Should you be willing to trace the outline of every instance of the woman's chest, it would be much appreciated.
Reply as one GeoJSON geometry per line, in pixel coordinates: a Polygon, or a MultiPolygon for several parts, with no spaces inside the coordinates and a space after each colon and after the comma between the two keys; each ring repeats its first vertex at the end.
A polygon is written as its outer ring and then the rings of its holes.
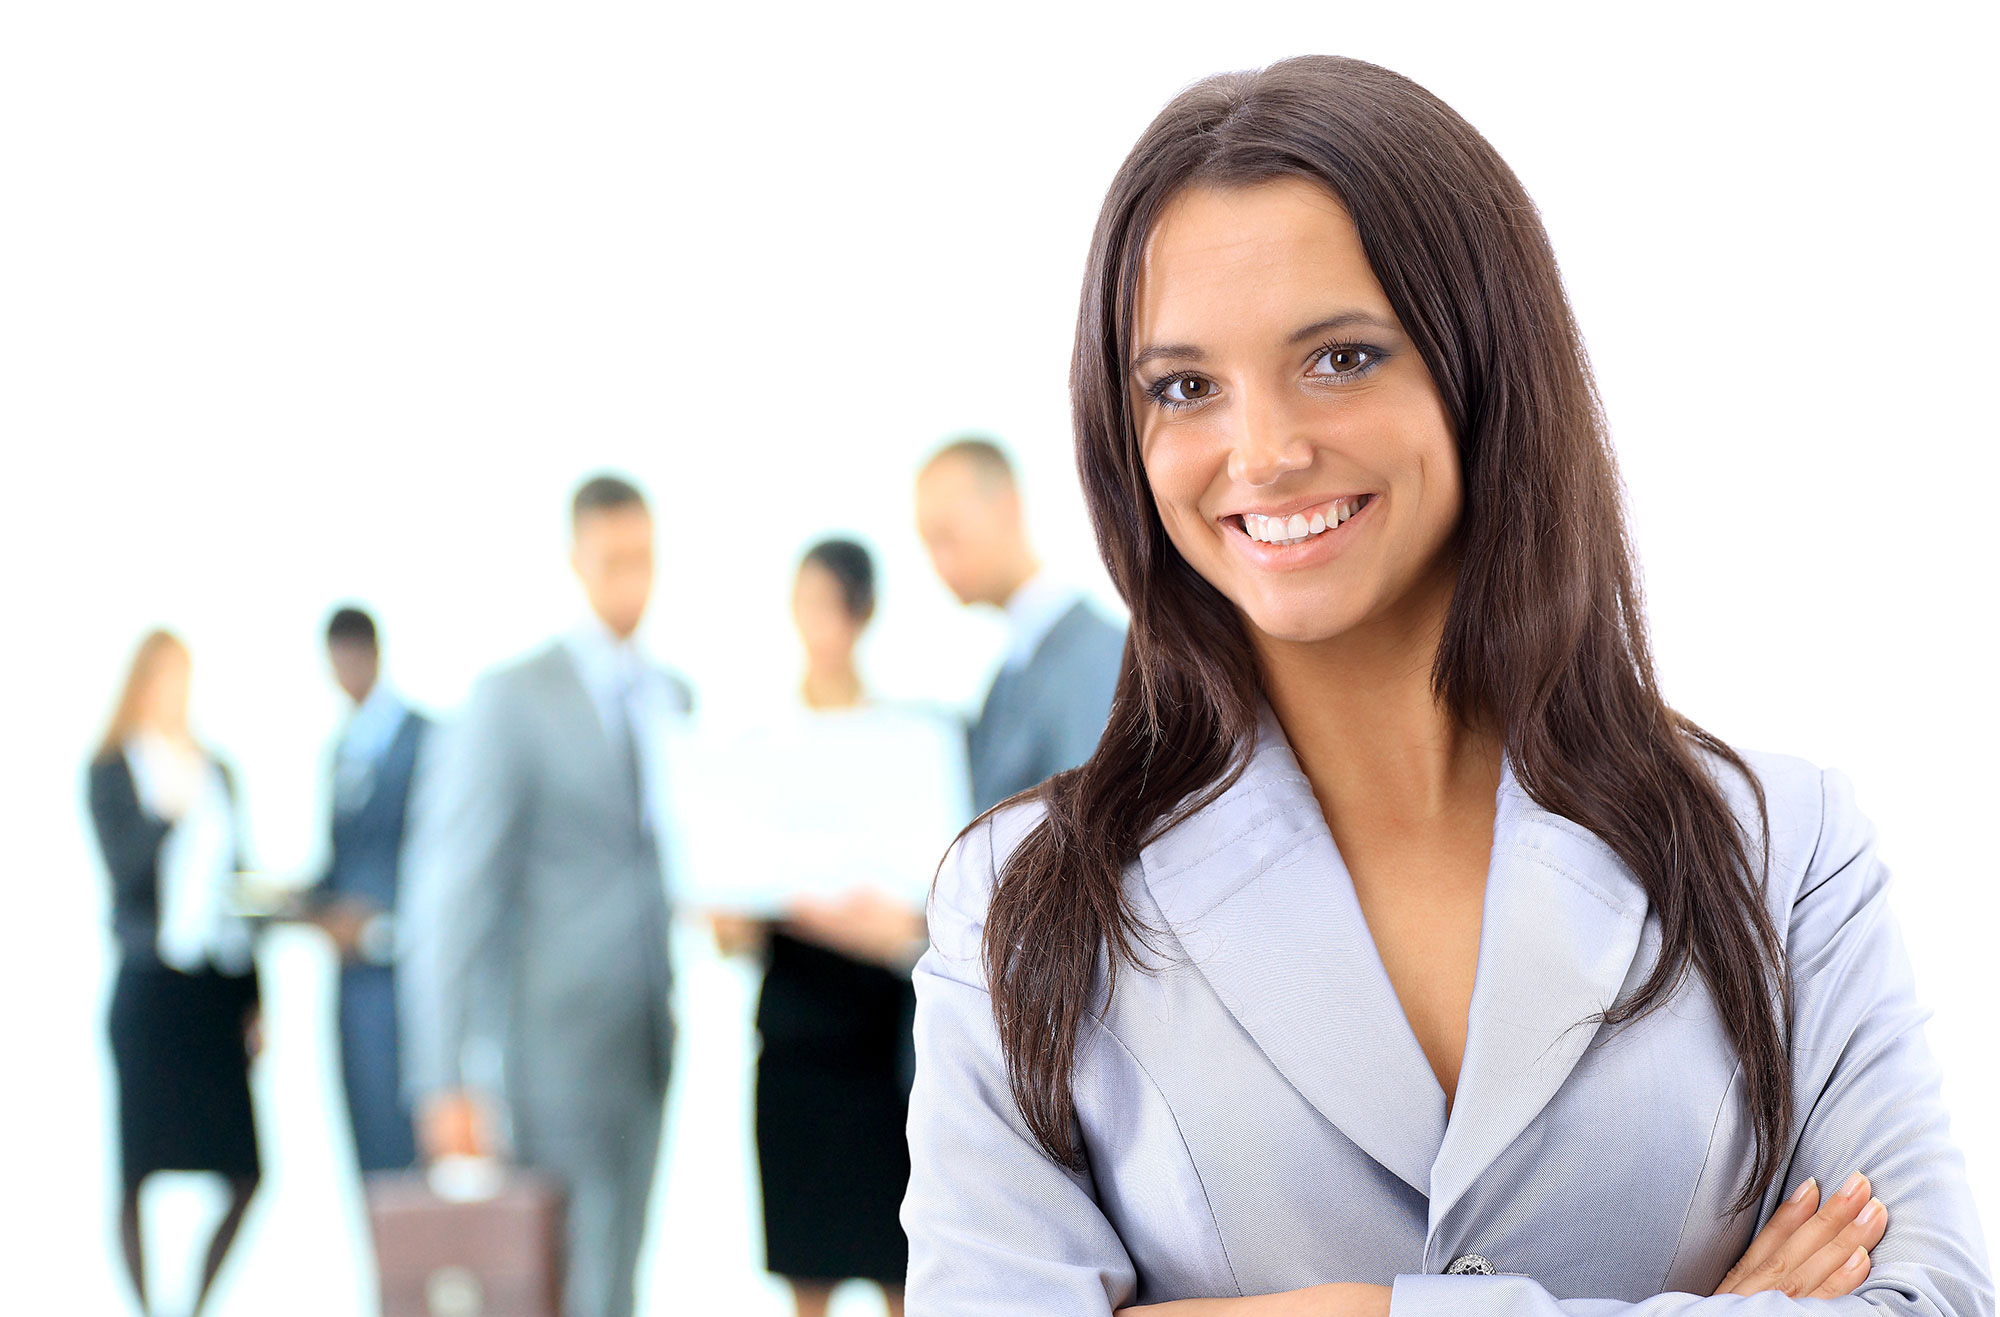
{"type": "Polygon", "coordinates": [[[1480,937],[1485,861],[1483,852],[1454,871],[1438,871],[1440,879],[1426,892],[1390,881],[1372,882],[1357,868],[1355,886],[1358,904],[1401,1012],[1449,1106],[1455,1098],[1466,1043],[1468,1016],[1475,980],[1480,937]]]}

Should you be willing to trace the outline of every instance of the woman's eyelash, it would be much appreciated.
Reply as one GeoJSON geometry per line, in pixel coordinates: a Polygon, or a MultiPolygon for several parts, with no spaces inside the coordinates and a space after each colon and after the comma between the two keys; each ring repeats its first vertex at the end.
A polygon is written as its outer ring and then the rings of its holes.
{"type": "Polygon", "coordinates": [[[1155,403],[1170,410],[1196,406],[1200,400],[1183,400],[1166,397],[1167,390],[1179,382],[1202,377],[1190,372],[1180,372],[1165,376],[1146,387],[1147,396],[1155,403]]]}
{"type": "Polygon", "coordinates": [[[1353,352],[1363,354],[1367,360],[1351,371],[1339,372],[1341,376],[1349,377],[1369,373],[1387,356],[1383,351],[1369,344],[1343,340],[1324,343],[1308,358],[1308,366],[1312,365],[1337,352],[1353,352]]]}
{"type": "MultiPolygon", "coordinates": [[[[1371,373],[1388,356],[1384,351],[1371,345],[1348,341],[1332,341],[1320,345],[1306,360],[1309,368],[1335,352],[1356,352],[1367,358],[1354,369],[1330,374],[1320,374],[1317,378],[1350,378],[1371,373]]],[[[1163,377],[1146,386],[1145,393],[1153,403],[1169,410],[1180,410],[1198,405],[1206,399],[1177,399],[1167,396],[1170,389],[1180,382],[1206,378],[1194,372],[1177,372],[1163,377]]]]}

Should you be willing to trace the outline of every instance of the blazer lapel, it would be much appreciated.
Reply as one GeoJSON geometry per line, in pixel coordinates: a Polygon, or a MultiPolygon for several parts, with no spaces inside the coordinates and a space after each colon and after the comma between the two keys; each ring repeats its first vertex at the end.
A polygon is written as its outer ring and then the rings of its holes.
{"type": "Polygon", "coordinates": [[[1564,1083],[1599,1029],[1592,1017],[1616,1001],[1640,943],[1648,902],[1635,877],[1601,838],[1538,805],[1518,783],[1509,755],[1503,762],[1492,857],[1485,892],[1478,966],[1470,1006],[1467,1038],[1450,1119],[1430,1181],[1430,1226],[1433,1231],[1471,1185],[1536,1117],[1564,1083]]]}
{"type": "Polygon", "coordinates": [[[1556,1094],[1597,1031],[1588,1018],[1615,1000],[1639,945],[1647,901],[1635,880],[1601,839],[1538,806],[1515,779],[1511,757],[1503,757],[1467,1041],[1448,1123],[1442,1091],[1396,997],[1321,809],[1268,708],[1250,762],[1240,779],[1217,801],[1141,850],[1140,867],[1149,892],[1196,970],[1287,1081],[1360,1149],[1429,1198],[1431,1229],[1556,1094]]]}
{"type": "Polygon", "coordinates": [[[1445,1125],[1444,1096],[1395,996],[1320,808],[1269,713],[1244,775],[1218,801],[1141,850],[1140,863],[1149,892],[1195,968],[1288,1082],[1349,1140],[1418,1191],[1427,1193],[1445,1125]]]}

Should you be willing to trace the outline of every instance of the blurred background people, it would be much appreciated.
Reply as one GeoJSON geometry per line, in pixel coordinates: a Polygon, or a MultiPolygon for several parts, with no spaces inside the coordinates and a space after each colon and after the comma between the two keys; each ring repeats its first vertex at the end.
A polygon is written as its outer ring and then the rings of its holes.
{"type": "Polygon", "coordinates": [[[237,803],[231,773],[192,736],[188,713],[191,662],[186,646],[170,632],[154,631],[139,645],[111,721],[88,771],[88,796],[96,837],[113,889],[113,922],[119,961],[110,1014],[110,1038],[116,1070],[123,1183],[118,1228],[126,1267],[142,1311],[151,1311],[147,1298],[141,1212],[141,1187],[155,1171],[212,1171],[226,1180],[229,1201],[207,1247],[193,1312],[203,1307],[259,1183],[261,1162],[249,1087],[249,1064],[257,1046],[259,995],[249,927],[231,911],[234,881],[241,864],[237,803]]]}
{"type": "Polygon", "coordinates": [[[340,961],[338,1029],[343,1085],[358,1163],[362,1172],[405,1169],[417,1161],[412,1114],[402,1088],[394,965],[394,922],[410,794],[419,751],[431,724],[408,706],[382,677],[379,636],[373,617],[357,607],[343,607],[331,614],[324,636],[334,680],[354,706],[334,749],[331,777],[330,859],[326,872],[303,896],[300,913],[328,933],[340,961]]]}
{"type": "Polygon", "coordinates": [[[505,1116],[513,1157],[558,1179],[567,1193],[566,1310],[570,1317],[628,1317],[657,1153],[672,1050],[667,906],[644,764],[662,719],[690,702],[686,686],[651,662],[635,641],[654,578],[653,522],[640,490],[620,478],[601,475],[582,484],[572,500],[572,564],[589,605],[589,618],[548,648],[480,679],[460,717],[442,728],[420,769],[398,933],[407,1085],[417,1099],[420,1150],[428,1157],[496,1150],[496,1118],[505,1116]],[[501,1073],[479,1093],[465,1071],[468,1043],[497,1043],[501,1073]]]}
{"type": "MultiPolygon", "coordinates": [[[[756,1071],[754,1120],[768,1271],[788,1279],[799,1317],[826,1314],[835,1284],[854,1277],[881,1285],[889,1312],[900,1315],[908,1246],[896,1215],[908,1180],[906,1055],[914,1003],[908,971],[923,943],[922,913],[881,894],[858,892],[839,902],[799,903],[786,921],[759,921],[725,915],[713,917],[718,943],[725,951],[762,951],[764,971],[755,1017],[761,1045],[756,1071]]],[[[827,539],[808,549],[796,574],[791,609],[807,662],[799,697],[805,711],[857,709],[871,700],[856,665],[856,648],[875,610],[875,567],[866,548],[848,539],[827,539]]]]}
{"type": "Polygon", "coordinates": [[[964,605],[986,604],[1005,611],[1009,649],[967,737],[975,809],[981,812],[1065,769],[1081,764],[1095,749],[1109,713],[1123,653],[1125,628],[1103,617],[1074,586],[1044,572],[1028,541],[1016,476],[1009,457],[992,440],[967,436],[944,445],[923,466],[915,486],[918,530],[938,574],[964,605]]]}

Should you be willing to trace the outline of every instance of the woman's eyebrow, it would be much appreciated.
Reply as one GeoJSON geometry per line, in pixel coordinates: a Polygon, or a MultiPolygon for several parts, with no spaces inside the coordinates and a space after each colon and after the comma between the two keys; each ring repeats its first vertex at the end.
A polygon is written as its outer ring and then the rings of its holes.
{"type": "Polygon", "coordinates": [[[1166,344],[1147,347],[1135,355],[1129,369],[1134,372],[1147,363],[1162,359],[1201,361],[1205,355],[1200,348],[1189,344],[1166,344]]]}
{"type": "Polygon", "coordinates": [[[1344,310],[1302,327],[1293,333],[1287,341],[1295,345],[1323,333],[1360,326],[1370,327],[1389,332],[1396,332],[1399,328],[1393,320],[1360,310],[1344,310]]]}
{"type": "MultiPolygon", "coordinates": [[[[1365,326],[1388,332],[1399,332],[1399,327],[1394,321],[1366,311],[1351,309],[1337,312],[1303,326],[1291,334],[1286,341],[1288,345],[1295,345],[1321,334],[1351,328],[1365,326]]],[[[1134,356],[1129,369],[1134,372],[1150,362],[1165,359],[1199,362],[1205,358],[1205,352],[1197,345],[1181,343],[1148,346],[1134,356]]]]}

